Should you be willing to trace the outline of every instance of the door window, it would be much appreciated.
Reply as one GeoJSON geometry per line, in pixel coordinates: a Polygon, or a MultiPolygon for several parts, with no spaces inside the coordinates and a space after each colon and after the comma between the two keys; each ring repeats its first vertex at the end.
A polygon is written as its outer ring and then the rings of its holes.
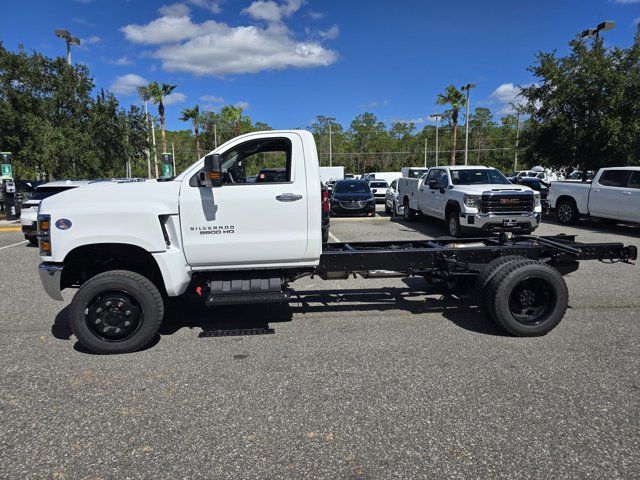
{"type": "Polygon", "coordinates": [[[245,184],[280,183],[288,183],[292,182],[291,161],[291,154],[292,148],[290,140],[285,138],[263,138],[242,143],[222,154],[221,165],[224,185],[245,184]]]}
{"type": "Polygon", "coordinates": [[[599,183],[604,186],[619,187],[626,187],[630,177],[631,171],[627,170],[608,170],[603,172],[598,182],[599,183]]]}
{"type": "Polygon", "coordinates": [[[630,178],[628,185],[629,188],[640,189],[640,171],[633,171],[630,178]]]}

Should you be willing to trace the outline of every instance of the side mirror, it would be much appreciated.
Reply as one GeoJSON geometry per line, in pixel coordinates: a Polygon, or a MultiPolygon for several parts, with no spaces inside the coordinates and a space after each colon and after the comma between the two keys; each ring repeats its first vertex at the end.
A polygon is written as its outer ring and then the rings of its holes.
{"type": "Polygon", "coordinates": [[[210,154],[204,157],[204,170],[201,174],[200,182],[203,187],[218,187],[222,186],[222,175],[220,163],[220,154],[210,154]]]}
{"type": "Polygon", "coordinates": [[[430,189],[432,189],[434,190],[439,188],[438,181],[437,179],[430,179],[428,184],[430,189]]]}
{"type": "Polygon", "coordinates": [[[377,189],[372,189],[372,193],[374,193],[374,195],[377,191],[377,189]]]}

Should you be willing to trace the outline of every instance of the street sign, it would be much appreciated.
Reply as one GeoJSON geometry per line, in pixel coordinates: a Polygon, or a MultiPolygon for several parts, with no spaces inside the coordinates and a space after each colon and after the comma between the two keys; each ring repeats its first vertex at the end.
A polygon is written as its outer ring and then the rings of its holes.
{"type": "Polygon", "coordinates": [[[2,179],[12,179],[13,177],[12,169],[12,165],[3,163],[1,167],[1,173],[2,179]]]}

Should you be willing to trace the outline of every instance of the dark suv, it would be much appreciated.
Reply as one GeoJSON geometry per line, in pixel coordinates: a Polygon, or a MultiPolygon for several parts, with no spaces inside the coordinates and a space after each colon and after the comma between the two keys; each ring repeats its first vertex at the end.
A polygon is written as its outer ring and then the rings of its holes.
{"type": "Polygon", "coordinates": [[[331,215],[348,215],[375,216],[376,200],[366,180],[339,180],[335,185],[331,198],[331,215]]]}

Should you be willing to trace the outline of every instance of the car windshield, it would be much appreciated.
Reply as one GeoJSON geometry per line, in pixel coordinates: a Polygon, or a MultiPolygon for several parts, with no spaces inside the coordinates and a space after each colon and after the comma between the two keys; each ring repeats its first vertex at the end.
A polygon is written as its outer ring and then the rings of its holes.
{"type": "Polygon", "coordinates": [[[68,186],[63,186],[61,187],[37,187],[34,192],[30,199],[31,200],[42,200],[46,198],[64,191],[71,189],[76,187],[68,186]]]}
{"type": "Polygon", "coordinates": [[[457,185],[493,184],[510,184],[509,180],[501,173],[495,169],[462,169],[460,170],[451,170],[452,184],[457,185]]]}
{"type": "Polygon", "coordinates": [[[363,181],[340,181],[335,184],[335,193],[369,193],[370,191],[369,185],[363,181]]]}
{"type": "Polygon", "coordinates": [[[388,188],[388,185],[386,181],[373,181],[369,183],[369,186],[372,188],[388,188]]]}

